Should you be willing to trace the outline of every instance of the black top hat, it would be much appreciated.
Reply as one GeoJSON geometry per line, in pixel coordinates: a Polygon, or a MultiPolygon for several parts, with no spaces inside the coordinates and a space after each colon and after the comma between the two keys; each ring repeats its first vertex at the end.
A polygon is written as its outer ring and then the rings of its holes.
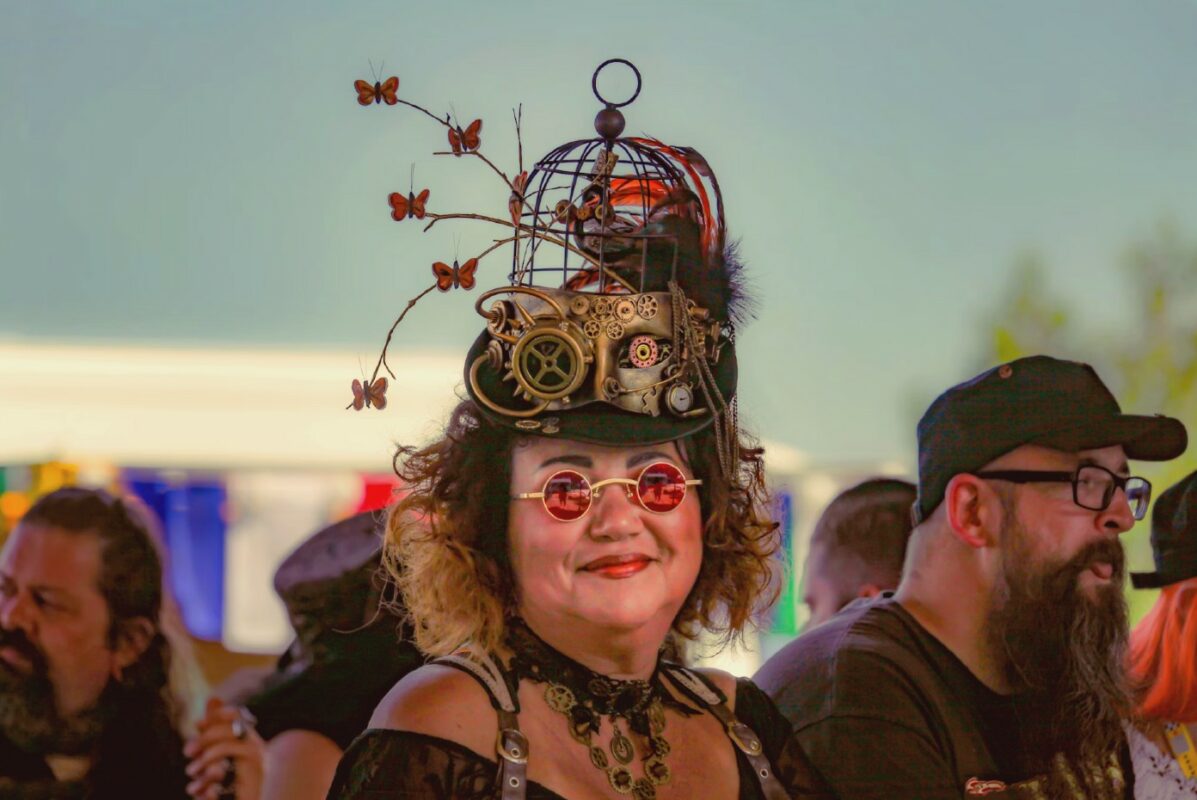
{"type": "Polygon", "coordinates": [[[948,483],[954,475],[976,470],[1003,454],[1025,444],[1035,444],[1072,452],[1122,444],[1128,458],[1152,461],[1170,460],[1185,452],[1188,432],[1179,420],[1160,415],[1146,416],[1123,414],[1118,403],[1090,365],[1039,355],[1020,359],[989,370],[944,392],[932,403],[918,424],[919,494],[913,515],[917,524],[928,518],[942,500],[948,483]]]}
{"type": "Polygon", "coordinates": [[[1161,494],[1155,502],[1152,519],[1151,541],[1156,571],[1151,573],[1131,573],[1131,579],[1135,588],[1158,588],[1189,579],[1197,576],[1197,472],[1194,472],[1161,494]]]}
{"type": "Polygon", "coordinates": [[[401,677],[425,663],[397,615],[379,604],[381,588],[378,577],[382,539],[382,512],[364,512],[326,527],[302,543],[275,572],[275,589],[285,606],[297,636],[271,673],[244,702],[258,719],[258,730],[265,740],[290,729],[312,730],[326,736],[343,749],[368,725],[371,714],[383,696],[401,677]]]}

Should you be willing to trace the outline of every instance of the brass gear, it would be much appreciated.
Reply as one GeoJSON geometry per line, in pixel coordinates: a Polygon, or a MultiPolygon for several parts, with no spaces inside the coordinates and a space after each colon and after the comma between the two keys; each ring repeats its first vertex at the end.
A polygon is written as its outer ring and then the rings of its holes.
{"type": "Polygon", "coordinates": [[[540,400],[557,400],[574,392],[584,382],[586,354],[575,338],[555,326],[536,328],[525,334],[513,348],[511,362],[515,380],[527,394],[540,400]]]}
{"type": "Polygon", "coordinates": [[[505,333],[510,316],[510,312],[507,301],[501,300],[496,300],[491,306],[487,318],[487,329],[493,334],[505,333]]]}
{"type": "Polygon", "coordinates": [[[658,300],[650,295],[643,295],[636,300],[636,310],[640,317],[646,320],[654,318],[657,315],[659,308],[658,300]]]}
{"type": "Polygon", "coordinates": [[[583,295],[577,295],[571,299],[569,304],[570,310],[575,316],[582,317],[586,316],[590,309],[590,299],[583,295]]]}

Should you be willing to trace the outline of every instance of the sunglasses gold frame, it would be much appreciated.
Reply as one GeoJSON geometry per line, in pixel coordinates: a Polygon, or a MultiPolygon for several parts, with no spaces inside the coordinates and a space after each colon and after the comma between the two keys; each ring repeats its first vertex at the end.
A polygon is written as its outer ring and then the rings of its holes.
{"type": "Polygon", "coordinates": [[[674,507],[663,511],[655,511],[647,506],[640,495],[638,488],[641,480],[648,471],[659,466],[665,466],[676,470],[684,477],[684,472],[674,464],[666,461],[658,461],[644,467],[637,475],[637,479],[623,478],[611,478],[592,483],[587,477],[578,470],[570,469],[559,470],[551,474],[545,481],[541,491],[513,494],[510,499],[540,499],[545,510],[553,519],[562,522],[572,522],[582,518],[591,510],[599,496],[601,489],[607,486],[620,484],[630,487],[627,491],[629,498],[634,498],[637,504],[647,512],[657,514],[666,514],[676,510],[684,501],[689,487],[702,485],[702,479],[684,479],[682,497],[674,507]],[[546,501],[547,487],[555,478],[565,472],[581,476],[589,486],[590,497],[586,509],[576,517],[571,519],[562,519],[551,512],[546,501]]]}

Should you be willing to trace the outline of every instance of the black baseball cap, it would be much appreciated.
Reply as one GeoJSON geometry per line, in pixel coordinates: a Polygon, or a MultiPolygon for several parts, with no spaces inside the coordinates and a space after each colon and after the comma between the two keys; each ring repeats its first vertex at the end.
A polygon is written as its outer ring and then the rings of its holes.
{"type": "Polygon", "coordinates": [[[1135,588],[1158,588],[1183,581],[1197,576],[1197,471],[1161,494],[1155,501],[1152,519],[1151,542],[1156,571],[1151,573],[1131,573],[1131,580],[1135,588]]]}
{"type": "Polygon", "coordinates": [[[919,461],[919,494],[912,513],[916,524],[927,519],[943,499],[947,485],[953,476],[979,469],[1001,455],[1025,444],[1035,444],[1071,452],[1122,444],[1129,459],[1165,462],[1182,454],[1187,446],[1187,430],[1179,420],[1161,415],[1148,416],[1123,414],[1117,401],[1090,365],[1037,354],[1003,364],[945,391],[929,407],[917,426],[919,461]]]}

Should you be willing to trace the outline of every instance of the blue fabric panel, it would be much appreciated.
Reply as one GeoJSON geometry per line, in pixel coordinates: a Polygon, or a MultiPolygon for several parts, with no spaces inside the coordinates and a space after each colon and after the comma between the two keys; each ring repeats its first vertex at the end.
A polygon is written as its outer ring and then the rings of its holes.
{"type": "Polygon", "coordinates": [[[227,493],[223,482],[212,477],[175,479],[153,470],[127,470],[124,475],[125,485],[153,510],[161,522],[169,561],[168,581],[188,630],[194,637],[219,642],[223,635],[225,554],[227,528],[224,511],[227,493]]]}

